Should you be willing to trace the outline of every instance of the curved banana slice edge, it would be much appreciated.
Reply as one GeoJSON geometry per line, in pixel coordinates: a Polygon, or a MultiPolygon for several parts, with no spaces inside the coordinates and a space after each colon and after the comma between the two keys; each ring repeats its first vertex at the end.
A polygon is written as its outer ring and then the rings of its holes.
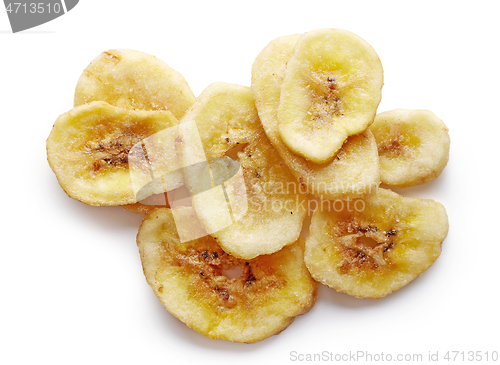
{"type": "Polygon", "coordinates": [[[195,97],[186,81],[182,75],[157,58],[146,53],[133,50],[121,49],[113,49],[103,52],[97,56],[83,72],[78,81],[75,92],[74,105],[77,106],[94,101],[104,101],[112,105],[126,109],[141,110],[169,110],[179,120],[194,102],[195,97]]]}

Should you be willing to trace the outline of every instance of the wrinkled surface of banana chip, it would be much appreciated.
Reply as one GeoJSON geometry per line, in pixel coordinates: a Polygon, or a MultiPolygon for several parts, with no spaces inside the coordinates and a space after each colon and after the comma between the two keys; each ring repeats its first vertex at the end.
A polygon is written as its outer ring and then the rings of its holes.
{"type": "Polygon", "coordinates": [[[139,51],[119,49],[120,50],[109,50],[102,53],[84,70],[76,86],[74,101],[74,105],[78,106],[93,101],[104,101],[108,103],[125,109],[142,110],[169,110],[179,120],[195,101],[195,97],[186,81],[182,75],[154,56],[139,51]]]}
{"type": "Polygon", "coordinates": [[[270,42],[257,57],[252,68],[252,91],[254,95],[260,119],[268,138],[296,178],[303,184],[309,193],[325,199],[344,199],[350,197],[357,197],[376,192],[380,182],[379,175],[379,161],[375,139],[369,130],[358,135],[349,137],[333,160],[324,164],[316,164],[294,153],[285,145],[278,131],[278,110],[280,103],[280,95],[288,61],[292,55],[294,47],[301,35],[291,35],[278,38],[270,42]]]}
{"type": "Polygon", "coordinates": [[[201,224],[197,220],[195,212],[189,207],[178,207],[177,212],[178,219],[192,222],[190,229],[196,231],[201,238],[185,243],[181,243],[173,216],[170,209],[158,209],[146,216],[139,230],[137,242],[146,279],[158,298],[168,311],[187,325],[208,337],[247,343],[257,342],[281,332],[293,321],[295,317],[308,311],[314,304],[317,294],[317,284],[311,277],[303,262],[303,242],[298,242],[270,255],[264,255],[252,260],[242,260],[227,254],[209,234],[204,234],[201,224]]]}
{"type": "MultiPolygon", "coordinates": [[[[183,170],[184,181],[191,193],[193,206],[205,228],[216,238],[223,249],[237,257],[250,259],[259,255],[277,252],[283,247],[296,241],[300,233],[306,213],[306,196],[299,191],[297,182],[269,142],[262,129],[257,113],[251,90],[243,86],[221,83],[215,83],[206,89],[181,121],[178,148],[182,166],[194,166],[183,170]],[[225,157],[233,147],[241,145],[241,151],[236,153],[241,168],[235,178],[244,177],[244,185],[232,183],[211,187],[209,183],[211,178],[209,169],[199,163],[225,157]],[[195,141],[201,140],[201,145],[195,141]]],[[[216,175],[224,176],[224,164],[212,164],[212,179],[217,180],[216,175]]],[[[227,163],[227,169],[232,170],[232,163],[227,163]]]]}
{"type": "Polygon", "coordinates": [[[278,116],[278,130],[283,141],[292,151],[315,163],[325,163],[332,159],[348,137],[362,132],[372,123],[381,99],[381,91],[383,83],[383,69],[379,58],[374,49],[365,41],[353,33],[338,29],[318,29],[306,33],[299,37],[287,65],[283,81],[278,116]]]}
{"type": "Polygon", "coordinates": [[[439,176],[448,163],[450,146],[450,139],[446,125],[431,111],[425,110],[396,109],[378,114],[370,128],[376,139],[380,161],[380,168],[381,182],[389,186],[400,187],[407,187],[422,184],[432,180],[439,176]]]}
{"type": "MultiPolygon", "coordinates": [[[[133,167],[146,172],[151,182],[150,168],[143,156],[142,148],[132,149],[136,145],[141,146],[143,140],[167,128],[176,126],[179,121],[168,111],[135,111],[122,109],[103,102],[92,102],[75,108],[59,117],[55,123],[46,144],[48,161],[62,187],[69,196],[90,205],[121,205],[135,203],[138,199],[132,183],[129,166],[129,159],[141,161],[141,165],[133,167]]],[[[165,184],[157,181],[149,184],[147,191],[140,199],[152,194],[163,193],[165,184]]],[[[178,171],[166,185],[172,188],[182,185],[182,176],[178,171]]],[[[172,141],[173,153],[175,145],[172,141]]]]}
{"type": "Polygon", "coordinates": [[[402,287],[424,272],[431,266],[441,253],[441,244],[448,233],[448,221],[444,205],[432,200],[404,197],[385,189],[379,189],[377,193],[364,200],[355,200],[343,205],[337,204],[327,209],[319,209],[313,214],[309,236],[306,241],[305,262],[313,277],[320,282],[340,291],[359,298],[380,298],[402,287]]]}

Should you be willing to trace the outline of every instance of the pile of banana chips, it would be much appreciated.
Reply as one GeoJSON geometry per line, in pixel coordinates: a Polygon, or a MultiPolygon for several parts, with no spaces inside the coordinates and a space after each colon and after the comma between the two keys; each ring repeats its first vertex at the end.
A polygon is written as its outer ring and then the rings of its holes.
{"type": "Polygon", "coordinates": [[[316,301],[318,282],[358,298],[381,298],[400,288],[427,270],[437,259],[449,228],[445,207],[436,201],[401,196],[389,189],[423,184],[439,176],[448,162],[450,143],[447,126],[430,111],[398,109],[377,114],[383,83],[383,66],[373,47],[355,34],[340,29],[323,29],[273,39],[257,56],[252,68],[251,87],[218,82],[210,85],[196,98],[182,75],[154,56],[133,50],[109,50],[102,53],[84,70],[76,86],[74,108],[58,117],[47,140],[48,161],[64,191],[71,197],[92,206],[120,206],[132,212],[145,215],[136,239],[147,281],[168,312],[207,337],[247,343],[257,342],[284,331],[297,315],[308,312],[316,301]]]}

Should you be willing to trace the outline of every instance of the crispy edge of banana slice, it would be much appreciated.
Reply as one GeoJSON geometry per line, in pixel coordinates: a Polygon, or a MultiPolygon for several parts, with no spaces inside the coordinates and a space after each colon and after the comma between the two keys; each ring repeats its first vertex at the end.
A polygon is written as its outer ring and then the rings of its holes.
{"type": "Polygon", "coordinates": [[[165,197],[166,201],[166,204],[162,205],[154,204],[146,204],[139,202],[131,204],[123,205],[122,206],[124,209],[132,213],[146,215],[153,211],[153,210],[161,208],[170,208],[167,197],[165,197]]]}
{"type": "Polygon", "coordinates": [[[281,138],[278,129],[278,109],[280,102],[280,94],[288,61],[292,54],[294,46],[301,35],[291,35],[277,38],[269,43],[256,58],[252,68],[252,80],[251,87],[261,122],[270,141],[292,173],[299,181],[307,192],[318,197],[329,199],[343,199],[363,196],[376,192],[380,183],[379,170],[379,161],[375,139],[369,130],[357,135],[349,137],[332,161],[324,164],[317,164],[307,160],[303,157],[295,154],[287,147],[281,138]]]}
{"type": "MultiPolygon", "coordinates": [[[[297,181],[269,142],[262,129],[255,106],[251,90],[247,87],[222,83],[217,83],[207,87],[181,122],[180,127],[191,122],[196,123],[207,159],[222,158],[233,146],[248,143],[241,152],[237,153],[247,192],[233,191],[226,184],[225,193],[229,199],[230,214],[224,212],[226,206],[225,201],[218,210],[217,198],[222,194],[214,190],[193,196],[193,206],[205,227],[219,243],[226,252],[241,258],[250,259],[263,254],[270,254],[296,241],[299,236],[307,212],[305,207],[306,197],[300,190],[297,181]],[[237,215],[234,211],[243,210],[243,205],[249,209],[237,215]]],[[[182,165],[187,166],[202,159],[201,152],[194,152],[188,135],[178,142],[182,165]]],[[[192,186],[200,184],[199,177],[186,175],[191,171],[186,168],[183,172],[184,180],[191,191],[196,190],[192,186]]]]}
{"type": "Polygon", "coordinates": [[[383,84],[383,71],[381,62],[375,50],[364,40],[351,32],[339,29],[318,29],[306,33],[298,39],[287,65],[281,91],[280,103],[278,113],[278,129],[283,142],[294,152],[315,163],[326,163],[333,158],[349,136],[361,133],[373,122],[381,96],[381,91],[383,84]]]}
{"type": "MultiPolygon", "coordinates": [[[[314,305],[317,295],[317,284],[310,275],[303,261],[303,242],[299,241],[271,255],[260,256],[252,260],[241,260],[226,254],[212,237],[208,235],[193,241],[180,243],[170,209],[163,208],[154,211],[145,217],[137,235],[137,242],[146,279],[160,301],[170,313],[190,327],[209,338],[229,340],[235,342],[254,343],[279,333],[289,326],[296,316],[308,312],[314,305]],[[228,277],[227,271],[235,272],[238,267],[241,272],[235,277],[228,277]]],[[[183,207],[177,210],[182,219],[195,220],[196,216],[192,208],[183,207]]]]}
{"type": "MultiPolygon", "coordinates": [[[[166,192],[155,194],[139,202],[121,206],[126,210],[136,214],[148,215],[152,211],[156,209],[163,208],[171,208],[170,204],[170,200],[177,201],[183,200],[182,201],[184,204],[185,202],[184,198],[189,194],[185,185],[181,184],[178,188],[174,189],[164,189],[166,192]]],[[[180,173],[181,169],[178,170],[182,178],[182,173],[180,173]]]]}
{"type": "Polygon", "coordinates": [[[137,201],[132,184],[128,166],[129,152],[134,145],[149,136],[178,124],[177,119],[168,111],[135,111],[122,109],[100,101],[96,101],[76,107],[58,117],[46,142],[46,146],[48,162],[55,174],[60,185],[69,196],[89,205],[99,205],[112,206],[136,203],[137,201]]]}
{"type": "Polygon", "coordinates": [[[386,185],[397,187],[407,187],[422,184],[432,180],[439,176],[448,163],[450,146],[449,130],[443,121],[430,111],[424,110],[396,109],[378,114],[370,128],[376,139],[380,160],[380,166],[381,182],[386,185]]]}
{"type": "Polygon", "coordinates": [[[353,201],[348,205],[316,210],[312,218],[309,236],[306,241],[305,262],[311,274],[316,280],[337,290],[359,298],[379,299],[404,286],[423,273],[433,264],[440,254],[442,243],[448,232],[448,219],[444,206],[432,200],[404,197],[385,189],[379,189],[377,193],[365,200],[353,201]]]}
{"type": "Polygon", "coordinates": [[[136,203],[132,204],[122,205],[121,207],[128,211],[132,213],[144,215],[146,215],[153,211],[153,210],[166,207],[164,204],[164,206],[156,205],[150,205],[139,203],[136,203]]]}
{"type": "Polygon", "coordinates": [[[182,75],[154,56],[139,51],[122,49],[104,51],[97,56],[83,72],[78,81],[75,92],[74,105],[78,106],[93,101],[104,101],[112,105],[126,109],[143,110],[169,110],[179,120],[194,102],[195,97],[188,84],[182,75]]]}

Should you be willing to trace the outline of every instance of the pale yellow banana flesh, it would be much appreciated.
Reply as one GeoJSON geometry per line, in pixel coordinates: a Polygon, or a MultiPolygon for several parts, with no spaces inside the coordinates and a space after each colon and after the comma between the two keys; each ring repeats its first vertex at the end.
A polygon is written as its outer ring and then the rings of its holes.
{"type": "Polygon", "coordinates": [[[374,49],[365,41],[351,32],[337,29],[320,29],[305,33],[298,39],[287,65],[282,86],[278,117],[278,129],[283,142],[294,152],[315,163],[325,163],[332,159],[348,137],[362,132],[372,123],[380,100],[383,81],[383,72],[381,63],[374,49]]]}
{"type": "Polygon", "coordinates": [[[147,203],[139,202],[121,206],[126,210],[133,213],[138,214],[146,215],[155,209],[162,208],[170,208],[167,193],[159,194],[157,196],[152,196],[156,199],[154,203],[151,202],[147,203]]]}
{"type": "Polygon", "coordinates": [[[385,189],[379,189],[377,193],[364,200],[345,201],[343,206],[338,202],[330,207],[325,206],[315,212],[312,218],[309,236],[306,241],[305,262],[314,279],[339,291],[360,298],[380,298],[404,286],[428,269],[441,254],[441,244],[448,233],[448,221],[445,209],[440,203],[430,200],[404,197],[385,189]]]}
{"type": "Polygon", "coordinates": [[[316,164],[292,152],[281,139],[278,129],[278,110],[280,103],[280,94],[288,62],[293,52],[294,46],[301,35],[292,35],[278,38],[269,43],[256,58],[252,68],[252,89],[261,121],[267,136],[292,173],[301,184],[303,189],[309,193],[325,199],[344,199],[350,197],[357,197],[376,192],[380,182],[379,175],[379,160],[375,140],[372,134],[368,131],[348,138],[333,160],[324,164],[316,164]]]}
{"type": "Polygon", "coordinates": [[[108,103],[125,109],[144,110],[169,110],[179,120],[194,102],[195,98],[188,84],[182,75],[157,58],[149,54],[133,50],[109,50],[100,54],[83,72],[76,87],[74,103],[77,106],[94,101],[104,101],[108,103]]]}
{"type": "MultiPolygon", "coordinates": [[[[54,172],[60,184],[69,196],[90,205],[121,205],[134,203],[138,201],[132,183],[129,165],[129,153],[132,148],[146,138],[178,123],[177,119],[168,111],[134,111],[118,108],[103,102],[93,102],[74,108],[69,112],[61,115],[56,121],[47,141],[47,151],[48,161],[54,172]]],[[[170,181],[174,187],[183,181],[180,175],[170,181]]],[[[163,192],[161,185],[158,192],[151,189],[151,193],[163,192]]]]}
{"type": "Polygon", "coordinates": [[[386,185],[398,187],[407,187],[424,183],[435,179],[443,170],[448,163],[450,144],[450,139],[446,125],[433,113],[427,110],[394,109],[377,115],[374,122],[370,128],[376,139],[380,158],[380,166],[381,182],[386,185]]]}
{"type": "MultiPolygon", "coordinates": [[[[258,342],[285,329],[297,315],[307,312],[315,302],[318,284],[312,279],[303,262],[303,242],[297,242],[272,255],[264,255],[252,260],[242,260],[225,253],[211,236],[207,235],[193,241],[181,243],[176,230],[176,225],[170,209],[158,209],[146,216],[139,230],[137,241],[146,278],[158,298],[168,311],[187,325],[208,337],[248,343],[258,342]]],[[[190,230],[199,230],[202,236],[201,227],[192,208],[180,207],[177,212],[178,219],[191,221],[190,230]]]]}

